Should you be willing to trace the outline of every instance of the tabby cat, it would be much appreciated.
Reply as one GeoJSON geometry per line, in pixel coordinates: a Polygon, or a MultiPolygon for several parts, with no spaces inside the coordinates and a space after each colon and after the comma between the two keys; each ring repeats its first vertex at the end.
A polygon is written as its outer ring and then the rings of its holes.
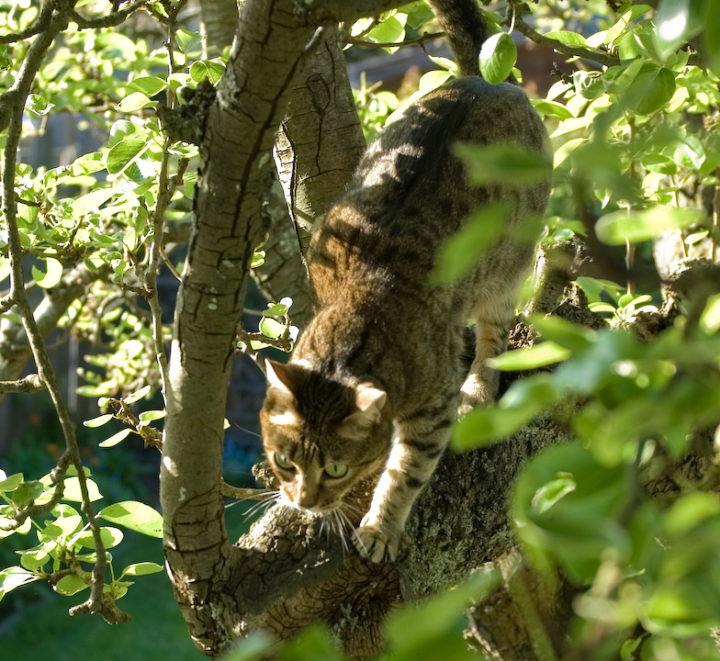
{"type": "Polygon", "coordinates": [[[353,536],[360,553],[375,562],[394,559],[411,505],[431,475],[447,443],[452,422],[462,410],[494,401],[498,379],[485,362],[505,349],[517,289],[531,261],[533,246],[503,236],[468,275],[452,286],[434,287],[428,284],[438,247],[463,224],[471,211],[488,202],[505,201],[512,207],[506,222],[513,226],[544,213],[549,193],[549,182],[522,188],[469,186],[462,164],[452,153],[453,143],[513,142],[540,152],[546,149],[547,133],[523,91],[511,82],[493,86],[479,77],[478,52],[488,32],[475,0],[431,0],[431,6],[447,35],[463,76],[418,99],[368,148],[345,194],[315,231],[307,260],[316,298],[316,314],[301,337],[288,364],[267,361],[268,391],[261,413],[262,433],[268,460],[281,485],[284,503],[320,514],[340,509],[345,495],[364,478],[382,471],[371,505],[353,536]],[[471,317],[477,321],[476,356],[466,380],[460,363],[464,330],[471,317]]]}

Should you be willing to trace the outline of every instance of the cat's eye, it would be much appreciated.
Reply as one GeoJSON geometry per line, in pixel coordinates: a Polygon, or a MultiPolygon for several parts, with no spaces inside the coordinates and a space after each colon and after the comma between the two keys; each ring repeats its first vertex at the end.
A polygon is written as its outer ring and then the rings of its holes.
{"type": "Polygon", "coordinates": [[[347,465],[343,464],[328,464],[325,468],[325,473],[329,476],[333,478],[340,478],[346,475],[348,471],[347,465]]]}
{"type": "Polygon", "coordinates": [[[290,471],[294,470],[294,466],[293,462],[288,459],[285,455],[279,454],[274,454],[273,456],[276,464],[282,469],[290,471]]]}

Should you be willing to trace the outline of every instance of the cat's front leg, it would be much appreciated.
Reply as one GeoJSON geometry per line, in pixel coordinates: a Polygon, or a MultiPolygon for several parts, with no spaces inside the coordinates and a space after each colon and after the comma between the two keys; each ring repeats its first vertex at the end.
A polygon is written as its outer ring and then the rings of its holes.
{"type": "Polygon", "coordinates": [[[361,554],[374,562],[395,559],[408,515],[421,489],[431,477],[449,438],[449,430],[457,409],[457,396],[453,393],[439,409],[434,409],[431,414],[423,413],[397,424],[397,436],[386,467],[375,490],[371,506],[354,535],[355,544],[361,554]]]}

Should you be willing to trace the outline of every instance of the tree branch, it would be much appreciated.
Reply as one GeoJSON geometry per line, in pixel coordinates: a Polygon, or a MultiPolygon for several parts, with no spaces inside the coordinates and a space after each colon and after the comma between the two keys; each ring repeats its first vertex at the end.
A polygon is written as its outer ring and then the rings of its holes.
{"type": "Polygon", "coordinates": [[[10,381],[0,381],[0,393],[16,392],[17,393],[35,393],[43,390],[47,387],[45,385],[37,374],[32,374],[20,380],[10,381]]]}
{"type": "Polygon", "coordinates": [[[620,59],[605,52],[599,50],[567,45],[557,40],[545,37],[531,27],[523,20],[518,11],[515,13],[514,22],[515,27],[519,32],[538,45],[550,48],[569,57],[579,57],[597,62],[605,66],[612,66],[620,64],[620,59]]]}
{"type": "Polygon", "coordinates": [[[414,39],[391,43],[392,42],[374,42],[351,36],[347,38],[347,43],[360,46],[372,48],[398,48],[408,46],[422,46],[428,41],[434,40],[445,36],[445,32],[436,32],[434,33],[426,33],[421,37],[414,39]]]}
{"type": "MultiPolygon", "coordinates": [[[[67,466],[70,462],[76,467],[82,500],[82,507],[92,531],[97,559],[93,569],[93,578],[90,597],[86,603],[89,612],[102,612],[106,598],[103,593],[105,571],[107,566],[107,557],[88,492],[87,482],[72,421],[58,384],[45,344],[24,290],[23,253],[17,222],[15,194],[15,176],[17,151],[22,131],[22,118],[25,102],[37,73],[57,34],[67,26],[69,13],[75,5],[75,0],[58,0],[52,7],[62,7],[51,19],[47,28],[37,37],[28,50],[16,80],[11,89],[18,93],[10,112],[6,142],[2,158],[2,207],[7,225],[11,270],[11,286],[10,295],[19,310],[41,381],[46,385],[56,410],[66,442],[66,450],[54,473],[58,480],[64,479],[67,466]]],[[[55,498],[61,497],[62,487],[58,482],[55,498]]]]}

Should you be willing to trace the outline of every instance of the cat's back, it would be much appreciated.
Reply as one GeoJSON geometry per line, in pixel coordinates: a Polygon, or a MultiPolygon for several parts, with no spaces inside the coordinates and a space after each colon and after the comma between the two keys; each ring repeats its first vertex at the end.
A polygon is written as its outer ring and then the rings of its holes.
{"type": "MultiPolygon", "coordinates": [[[[493,85],[478,77],[461,77],[427,94],[408,107],[400,118],[389,124],[379,138],[368,147],[343,197],[329,212],[311,247],[310,258],[314,279],[328,283],[331,287],[362,272],[363,277],[392,272],[402,274],[404,281],[425,286],[439,246],[448,236],[455,232],[474,209],[503,195],[497,186],[475,187],[468,182],[463,162],[454,154],[454,145],[459,142],[485,145],[500,142],[513,142],[537,151],[546,149],[547,135],[541,121],[525,94],[518,86],[508,83],[493,85]]],[[[542,213],[547,196],[542,191],[538,196],[538,213],[542,213]]]]}

